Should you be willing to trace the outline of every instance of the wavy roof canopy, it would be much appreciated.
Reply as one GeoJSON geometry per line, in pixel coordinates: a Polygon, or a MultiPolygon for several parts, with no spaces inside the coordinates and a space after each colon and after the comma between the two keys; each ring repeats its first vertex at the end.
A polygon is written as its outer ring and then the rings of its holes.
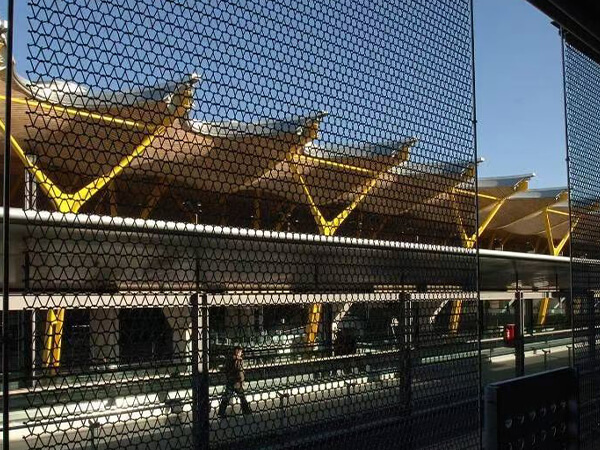
{"type": "Polygon", "coordinates": [[[570,234],[571,228],[569,219],[568,192],[567,187],[558,187],[538,189],[529,189],[528,184],[534,174],[520,176],[508,177],[486,178],[479,180],[479,185],[484,187],[480,191],[480,198],[479,221],[484,227],[480,234],[484,236],[503,236],[505,241],[510,236],[528,236],[545,239],[551,253],[560,254],[570,234]]]}
{"type": "MultiPolygon", "coordinates": [[[[232,121],[208,122],[190,118],[195,89],[199,89],[200,78],[195,72],[181,79],[124,91],[99,89],[63,80],[32,82],[20,76],[14,69],[12,134],[15,139],[13,146],[22,162],[36,177],[42,188],[62,212],[75,212],[114,179],[118,188],[127,190],[129,182],[138,180],[175,189],[223,194],[250,193],[254,196],[279,199],[308,207],[322,232],[332,234],[352,212],[390,216],[407,216],[435,226],[442,224],[463,228],[470,224],[475,201],[474,162],[463,160],[433,162],[417,155],[420,147],[417,139],[405,137],[377,142],[333,144],[318,143],[319,127],[328,114],[319,110],[300,115],[249,122],[232,121]]],[[[546,237],[551,241],[563,241],[575,224],[569,226],[568,193],[566,188],[529,189],[529,182],[536,174],[483,178],[478,181],[479,236],[491,234],[546,237]]],[[[0,90],[4,89],[6,68],[4,64],[0,69],[0,90]]],[[[6,61],[5,47],[0,41],[0,64],[6,61]]],[[[580,202],[585,207],[598,204],[596,199],[580,202]]]]}

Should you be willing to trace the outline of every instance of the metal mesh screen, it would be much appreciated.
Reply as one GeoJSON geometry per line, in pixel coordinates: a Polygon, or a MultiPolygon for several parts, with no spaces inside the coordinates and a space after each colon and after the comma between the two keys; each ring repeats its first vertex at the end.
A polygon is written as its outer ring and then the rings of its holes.
{"type": "Polygon", "coordinates": [[[572,241],[571,245],[572,257],[573,322],[574,332],[574,363],[580,373],[580,403],[582,448],[596,448],[600,441],[600,359],[596,349],[598,339],[597,324],[600,312],[598,304],[598,290],[600,286],[600,270],[593,260],[600,259],[600,232],[598,217],[598,200],[600,193],[597,172],[600,160],[600,65],[565,41],[564,46],[564,61],[570,185],[572,241]]]}
{"type": "Polygon", "coordinates": [[[21,364],[14,368],[10,448],[343,448],[475,448],[479,447],[476,221],[474,128],[473,124],[471,6],[469,0],[347,2],[343,1],[250,2],[29,0],[27,72],[16,72],[12,93],[13,172],[11,202],[11,309],[25,316],[21,364]]]}

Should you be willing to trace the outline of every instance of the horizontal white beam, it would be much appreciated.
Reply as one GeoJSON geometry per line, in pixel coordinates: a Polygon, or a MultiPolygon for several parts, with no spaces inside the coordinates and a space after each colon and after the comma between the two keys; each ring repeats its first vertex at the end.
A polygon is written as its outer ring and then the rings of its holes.
{"type": "MultiPolygon", "coordinates": [[[[424,293],[416,292],[392,292],[350,293],[301,293],[286,291],[278,291],[254,293],[242,292],[207,294],[208,305],[233,307],[279,305],[306,305],[314,303],[370,303],[374,304],[400,302],[404,294],[411,301],[438,303],[455,300],[476,300],[478,293],[453,290],[438,290],[424,293]]],[[[147,292],[124,292],[108,294],[11,294],[9,302],[11,311],[56,308],[121,308],[130,307],[143,308],[182,307],[190,305],[189,298],[192,292],[174,292],[166,293],[145,291],[147,292]]],[[[499,292],[486,292],[480,292],[480,301],[504,300],[508,301],[514,298],[514,291],[499,292]]],[[[558,293],[524,291],[523,295],[525,299],[557,298],[558,293]]]]}

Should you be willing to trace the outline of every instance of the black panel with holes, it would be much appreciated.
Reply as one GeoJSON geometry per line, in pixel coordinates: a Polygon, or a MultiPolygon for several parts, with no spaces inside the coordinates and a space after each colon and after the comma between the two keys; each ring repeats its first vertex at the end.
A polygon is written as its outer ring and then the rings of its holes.
{"type": "Polygon", "coordinates": [[[471,11],[470,0],[351,1],[281,1],[29,0],[26,55],[17,58],[12,110],[13,162],[11,277],[14,307],[33,317],[24,374],[12,403],[11,448],[46,449],[406,448],[479,448],[479,356],[477,306],[476,206],[471,11]]]}
{"type": "Polygon", "coordinates": [[[542,449],[546,450],[579,449],[577,396],[578,384],[576,372],[572,369],[565,368],[491,384],[486,387],[485,402],[485,450],[511,450],[542,449]]]}
{"type": "Polygon", "coordinates": [[[597,327],[600,322],[600,269],[595,261],[600,258],[600,227],[599,212],[600,184],[597,173],[600,162],[600,65],[565,41],[564,46],[564,60],[566,103],[567,133],[568,140],[572,238],[571,251],[573,256],[572,267],[574,362],[580,373],[581,423],[582,448],[595,449],[600,445],[600,354],[597,350],[599,335],[597,327]]]}

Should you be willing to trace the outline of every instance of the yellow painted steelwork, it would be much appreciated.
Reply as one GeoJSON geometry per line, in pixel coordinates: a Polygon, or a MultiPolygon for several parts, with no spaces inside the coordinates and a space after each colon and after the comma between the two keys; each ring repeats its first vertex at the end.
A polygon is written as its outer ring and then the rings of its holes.
{"type": "Polygon", "coordinates": [[[569,216],[569,213],[564,211],[556,210],[552,208],[547,208],[546,210],[551,213],[564,216],[569,216]]]}
{"type": "Polygon", "coordinates": [[[549,310],[550,298],[546,297],[541,300],[539,307],[538,314],[538,318],[537,322],[538,326],[542,326],[545,324],[547,316],[548,310],[549,310]]]}
{"type": "MultiPolygon", "coordinates": [[[[377,184],[379,177],[389,170],[389,167],[383,170],[378,172],[354,166],[327,161],[327,165],[336,163],[337,167],[358,171],[366,170],[373,177],[365,183],[358,195],[352,202],[343,209],[344,210],[331,220],[327,220],[324,216],[314,200],[307,183],[302,175],[297,162],[303,160],[296,155],[290,158],[299,181],[306,196],[312,214],[321,234],[327,236],[333,236],[344,222],[360,203],[364,200],[377,184]]],[[[412,140],[403,146],[403,150],[397,157],[398,163],[408,160],[409,155],[408,150],[416,141],[412,140]]],[[[315,161],[320,163],[327,160],[312,157],[311,161],[315,161]]]]}
{"type": "MultiPolygon", "coordinates": [[[[164,126],[160,126],[150,135],[145,138],[135,149],[131,154],[125,157],[106,175],[98,178],[89,183],[78,191],[73,193],[67,193],[62,191],[50,177],[46,174],[34,163],[29,158],[23,149],[13,136],[10,138],[12,146],[16,151],[17,155],[25,167],[35,178],[39,185],[46,194],[53,202],[59,211],[65,213],[78,213],[81,207],[117,176],[139,156],[150,146],[156,137],[164,133],[166,129],[164,126]]],[[[4,134],[5,130],[5,126],[4,122],[0,120],[0,129],[4,134]]]]}
{"type": "Polygon", "coordinates": [[[50,369],[52,373],[56,372],[60,366],[62,346],[62,338],[64,321],[65,309],[62,308],[48,310],[46,319],[44,339],[44,345],[42,357],[42,363],[44,368],[50,369]]]}
{"type": "Polygon", "coordinates": [[[460,318],[462,310],[462,306],[463,300],[453,300],[452,305],[451,313],[449,327],[450,332],[455,333],[457,332],[459,328],[460,318]]]}
{"type": "MultiPolygon", "coordinates": [[[[475,192],[473,191],[460,188],[453,188],[452,192],[454,193],[463,194],[474,196],[475,192]]],[[[481,193],[479,193],[476,195],[480,198],[482,198],[496,201],[501,199],[498,197],[481,193]]]]}
{"type": "MultiPolygon", "coordinates": [[[[41,188],[61,213],[78,213],[81,207],[113,180],[151,145],[156,137],[163,134],[174,119],[186,113],[192,106],[192,92],[191,87],[184,92],[181,105],[175,107],[173,114],[165,116],[162,125],[155,125],[149,126],[141,122],[118,118],[107,114],[93,113],[82,109],[68,108],[38,101],[19,98],[11,98],[14,103],[26,105],[33,108],[38,107],[51,111],[103,121],[109,124],[123,125],[149,131],[150,132],[134,150],[131,154],[123,158],[109,173],[94,180],[76,192],[72,193],[63,192],[49,176],[31,160],[14,136],[10,136],[11,147],[16,153],[26,169],[32,174],[41,188]]],[[[49,310],[47,315],[44,348],[42,357],[43,365],[55,372],[60,365],[65,308],[60,308],[56,310],[49,310]]],[[[6,134],[5,123],[0,119],[0,130],[6,134]]],[[[7,100],[3,95],[0,99],[7,100]]]]}
{"type": "MultiPolygon", "coordinates": [[[[31,108],[40,107],[48,111],[53,111],[102,121],[110,125],[123,125],[148,131],[149,133],[130,155],[125,156],[109,173],[94,180],[76,192],[72,193],[63,192],[50,177],[46,174],[34,163],[30,160],[26,153],[14,137],[10,137],[11,144],[25,167],[35,178],[42,189],[53,202],[59,211],[65,213],[77,213],[81,207],[115,178],[150,146],[156,137],[165,133],[167,127],[171,125],[174,119],[185,115],[192,106],[193,102],[192,96],[193,92],[190,85],[181,96],[181,104],[165,116],[161,125],[150,125],[143,122],[119,118],[108,114],[102,114],[90,112],[83,109],[69,108],[35,100],[19,98],[10,98],[13,102],[26,105],[31,108]]],[[[0,120],[0,130],[6,134],[5,123],[0,120]]],[[[0,96],[0,99],[6,100],[6,96],[0,96]]]]}
{"type": "Polygon", "coordinates": [[[309,318],[307,326],[307,342],[314,345],[318,332],[322,309],[322,304],[318,303],[310,304],[309,314],[309,318]]]}
{"type": "Polygon", "coordinates": [[[576,219],[572,222],[570,230],[563,237],[557,245],[555,245],[554,240],[550,218],[550,214],[555,212],[550,208],[545,208],[544,214],[544,218],[545,230],[549,252],[554,256],[559,256],[570,237],[573,230],[578,224],[579,218],[576,219]]]}
{"type": "MultiPolygon", "coordinates": [[[[364,200],[377,184],[379,177],[390,170],[390,166],[381,171],[375,171],[368,169],[315,157],[303,155],[291,155],[289,160],[295,172],[305,194],[308,202],[311,213],[318,227],[320,234],[326,236],[334,236],[339,228],[356,208],[364,200]],[[357,197],[348,205],[335,217],[331,220],[327,220],[316,203],[312,195],[305,179],[302,175],[298,164],[304,161],[309,161],[357,172],[368,173],[372,178],[365,183],[362,188],[357,197]]],[[[310,306],[308,323],[306,327],[307,342],[314,345],[318,332],[319,323],[321,318],[322,305],[315,303],[310,306]]],[[[416,139],[412,139],[403,145],[401,150],[396,156],[397,164],[407,161],[409,157],[409,149],[416,143],[416,139]]]]}
{"type": "Polygon", "coordinates": [[[309,207],[321,234],[327,236],[333,236],[348,217],[354,210],[366,197],[375,186],[378,180],[377,177],[370,180],[363,188],[357,197],[336,216],[331,220],[326,219],[316,204],[308,188],[307,184],[302,175],[298,172],[298,176],[309,203],[309,207]]]}
{"type": "Polygon", "coordinates": [[[458,224],[460,229],[464,247],[470,249],[474,248],[478,238],[482,235],[494,218],[498,213],[506,201],[506,198],[505,198],[498,201],[494,206],[484,221],[480,225],[477,232],[472,235],[468,235],[465,229],[463,221],[457,208],[455,208],[457,215],[458,224]]]}
{"type": "Polygon", "coordinates": [[[341,169],[351,171],[373,175],[377,175],[377,172],[371,169],[361,167],[353,165],[325,159],[326,158],[322,158],[301,154],[293,154],[290,158],[291,161],[295,163],[313,162],[320,165],[324,165],[341,169]]]}
{"type": "MultiPolygon", "coordinates": [[[[515,185],[513,191],[507,197],[500,198],[489,195],[478,193],[478,197],[495,200],[494,205],[484,220],[480,224],[476,233],[470,236],[466,232],[463,222],[457,207],[455,205],[455,210],[457,214],[458,222],[464,246],[469,249],[474,248],[480,238],[506,202],[514,193],[524,191],[528,189],[529,183],[528,179],[524,179],[515,185]]],[[[457,332],[459,328],[460,318],[462,310],[462,300],[457,300],[452,302],[452,310],[449,327],[449,331],[453,333],[457,332]]],[[[452,192],[472,194],[472,191],[459,189],[452,192]]]]}
{"type": "Polygon", "coordinates": [[[473,248],[475,245],[477,240],[483,233],[496,216],[503,206],[507,200],[507,198],[503,198],[496,202],[492,209],[488,214],[484,220],[480,225],[478,229],[477,233],[469,237],[465,244],[467,248],[473,248]]]}
{"type": "MultiPolygon", "coordinates": [[[[11,102],[17,104],[22,104],[32,108],[40,107],[47,112],[54,112],[63,114],[67,114],[74,117],[90,118],[96,120],[102,121],[110,125],[123,125],[147,131],[153,131],[158,125],[145,123],[141,121],[137,121],[121,118],[108,114],[93,113],[82,109],[63,107],[62,106],[36,100],[11,97],[11,102]]],[[[0,100],[6,100],[6,96],[0,94],[0,100]]]]}
{"type": "MultiPolygon", "coordinates": [[[[474,248],[477,241],[482,235],[499,212],[508,199],[515,193],[525,191],[529,188],[529,179],[523,179],[514,186],[513,191],[508,196],[501,198],[485,194],[478,193],[477,197],[489,199],[496,201],[494,205],[486,217],[480,225],[476,233],[470,236],[466,232],[461,218],[457,208],[455,207],[458,217],[459,225],[461,229],[464,246],[467,248],[474,248]]],[[[453,192],[466,193],[473,195],[472,191],[469,191],[460,189],[453,192]]]]}

